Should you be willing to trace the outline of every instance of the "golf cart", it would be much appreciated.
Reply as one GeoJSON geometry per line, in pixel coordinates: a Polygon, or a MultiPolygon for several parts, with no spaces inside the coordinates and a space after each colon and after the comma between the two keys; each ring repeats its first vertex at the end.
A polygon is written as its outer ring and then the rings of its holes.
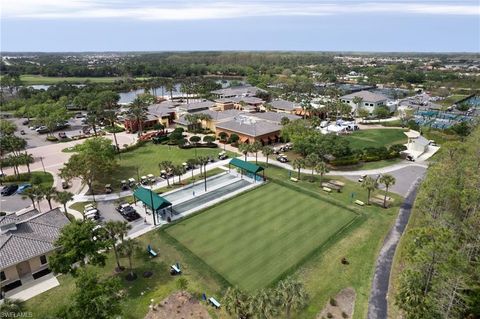
{"type": "Polygon", "coordinates": [[[279,154],[278,158],[277,156],[277,161],[282,162],[280,163],[285,163],[289,162],[289,161],[285,155],[283,154],[279,154]]]}
{"type": "Polygon", "coordinates": [[[136,182],[134,178],[129,178],[128,181],[129,188],[130,186],[131,188],[135,186],[136,184],[136,182]]]}
{"type": "Polygon", "coordinates": [[[144,185],[148,184],[148,180],[147,176],[141,176],[141,177],[140,181],[142,185],[144,185]]]}
{"type": "Polygon", "coordinates": [[[152,174],[148,174],[147,176],[148,182],[152,184],[156,182],[156,179],[154,175],[152,174]]]}
{"type": "Polygon", "coordinates": [[[108,194],[112,193],[113,191],[112,186],[111,188],[111,184],[106,184],[105,187],[105,193],[108,194]]]}
{"type": "Polygon", "coordinates": [[[123,191],[128,190],[129,187],[126,180],[122,180],[121,183],[121,188],[123,191]]]}
{"type": "Polygon", "coordinates": [[[218,159],[220,160],[224,160],[228,158],[228,156],[225,151],[223,151],[218,154],[218,159]]]}

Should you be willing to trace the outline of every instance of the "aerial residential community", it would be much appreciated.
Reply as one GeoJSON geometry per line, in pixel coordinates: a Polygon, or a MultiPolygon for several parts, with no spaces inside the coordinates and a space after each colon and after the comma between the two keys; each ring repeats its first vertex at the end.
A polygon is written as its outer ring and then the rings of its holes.
{"type": "MultiPolygon", "coordinates": [[[[295,21],[295,28],[307,28],[300,19],[349,17],[348,9],[366,17],[377,17],[379,13],[366,13],[354,4],[321,1],[304,3],[278,2],[243,4],[209,2],[203,13],[195,4],[135,4],[136,11],[127,6],[100,4],[93,0],[80,4],[46,3],[44,8],[22,2],[4,4],[6,25],[2,30],[0,117],[0,318],[145,318],[149,319],[282,318],[412,318],[480,318],[480,29],[459,38],[447,35],[458,48],[428,47],[418,41],[400,49],[384,39],[373,40],[379,52],[368,52],[353,38],[350,51],[336,41],[337,48],[309,46],[286,31],[282,40],[274,37],[277,33],[259,22],[258,29],[273,37],[271,47],[255,47],[260,36],[252,32],[245,43],[239,30],[230,31],[240,42],[234,48],[220,46],[226,34],[208,27],[208,22],[228,28],[228,22],[258,17],[289,23],[287,16],[295,21]],[[196,26],[212,33],[206,50],[190,35],[191,48],[177,39],[178,50],[156,43],[136,49],[117,49],[112,31],[96,18],[113,25],[122,17],[119,27],[165,24],[180,34],[196,26]],[[43,46],[30,35],[31,47],[13,39],[18,21],[56,30],[43,46]],[[76,33],[79,27],[66,19],[88,21],[102,31],[87,41],[76,33]],[[66,27],[77,41],[58,43],[64,34],[56,23],[66,27]],[[211,11],[224,16],[220,21],[205,13],[211,11]],[[109,46],[93,46],[99,38],[109,46]],[[468,37],[476,46],[461,45],[468,37]],[[244,13],[254,8],[257,14],[244,13]]],[[[409,0],[405,12],[388,0],[382,9],[394,19],[431,15],[448,20],[464,17],[465,29],[471,19],[478,24],[478,2],[426,3],[421,9],[409,0]]],[[[321,29],[325,25],[316,20],[312,27],[321,29]]],[[[357,25],[345,23],[353,31],[357,25]]]]}

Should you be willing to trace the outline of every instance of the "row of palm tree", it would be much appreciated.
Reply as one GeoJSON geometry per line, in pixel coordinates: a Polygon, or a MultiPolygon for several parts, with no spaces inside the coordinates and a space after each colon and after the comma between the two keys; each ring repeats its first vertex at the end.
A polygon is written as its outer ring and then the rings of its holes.
{"type": "Polygon", "coordinates": [[[301,175],[301,169],[307,168],[307,166],[311,168],[311,181],[314,182],[314,172],[320,175],[320,183],[322,183],[324,175],[329,171],[326,163],[317,155],[317,154],[313,153],[308,155],[305,159],[300,157],[293,160],[292,165],[293,169],[297,170],[297,179],[301,180],[300,179],[301,175]]]}
{"type": "Polygon", "coordinates": [[[25,165],[27,168],[28,173],[30,174],[30,164],[34,162],[34,159],[32,154],[28,153],[25,151],[25,153],[16,154],[12,153],[7,156],[3,159],[2,160],[2,167],[5,166],[9,166],[13,168],[14,175],[17,176],[21,173],[20,172],[19,167],[25,165]]]}
{"type": "Polygon", "coordinates": [[[64,206],[64,213],[67,214],[67,209],[66,205],[69,201],[73,200],[73,193],[66,191],[58,191],[53,187],[44,187],[37,185],[33,185],[23,191],[22,196],[23,199],[30,199],[32,203],[34,209],[38,209],[40,212],[40,202],[45,199],[48,203],[50,210],[52,209],[52,200],[56,201],[64,206]]]}
{"type": "Polygon", "coordinates": [[[394,185],[396,181],[395,177],[389,174],[384,174],[379,177],[375,179],[369,176],[365,177],[362,182],[362,187],[366,189],[367,191],[367,203],[369,206],[370,202],[371,194],[374,190],[378,188],[379,184],[383,184],[385,187],[385,192],[384,196],[383,207],[386,208],[387,206],[387,199],[389,188],[394,185]]]}
{"type": "Polygon", "coordinates": [[[245,161],[247,161],[247,157],[248,153],[255,153],[255,161],[257,164],[258,160],[258,152],[262,150],[263,149],[263,145],[259,141],[255,141],[255,142],[251,144],[249,143],[240,143],[238,146],[238,150],[242,153],[243,153],[245,157],[245,161]]]}
{"type": "Polygon", "coordinates": [[[296,280],[290,279],[280,281],[276,287],[263,289],[252,295],[242,291],[236,287],[229,287],[227,290],[223,299],[226,311],[231,315],[235,315],[239,318],[243,319],[256,318],[276,318],[283,317],[287,319],[291,317],[292,312],[302,309],[307,303],[308,299],[308,295],[302,283],[296,280]]]}

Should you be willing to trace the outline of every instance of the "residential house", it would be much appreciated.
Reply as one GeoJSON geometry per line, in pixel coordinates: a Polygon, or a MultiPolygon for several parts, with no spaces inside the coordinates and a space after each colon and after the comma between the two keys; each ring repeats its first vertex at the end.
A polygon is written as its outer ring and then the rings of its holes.
{"type": "Polygon", "coordinates": [[[42,213],[35,209],[22,214],[12,214],[0,217],[0,281],[2,296],[7,292],[24,284],[29,283],[51,272],[48,263],[48,258],[55,249],[54,242],[58,239],[61,229],[70,222],[65,215],[58,208],[42,213]]]}

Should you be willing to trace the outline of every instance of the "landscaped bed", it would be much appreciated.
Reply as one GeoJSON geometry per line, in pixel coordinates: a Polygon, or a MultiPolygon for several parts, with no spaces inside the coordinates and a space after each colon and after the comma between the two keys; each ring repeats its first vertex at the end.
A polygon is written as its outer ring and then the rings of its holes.
{"type": "Polygon", "coordinates": [[[279,184],[273,182],[246,193],[168,228],[166,232],[177,240],[202,259],[233,285],[238,285],[241,289],[250,290],[266,287],[321,246],[344,227],[353,221],[358,215],[352,211],[329,203],[311,194],[305,194],[279,184]]]}

